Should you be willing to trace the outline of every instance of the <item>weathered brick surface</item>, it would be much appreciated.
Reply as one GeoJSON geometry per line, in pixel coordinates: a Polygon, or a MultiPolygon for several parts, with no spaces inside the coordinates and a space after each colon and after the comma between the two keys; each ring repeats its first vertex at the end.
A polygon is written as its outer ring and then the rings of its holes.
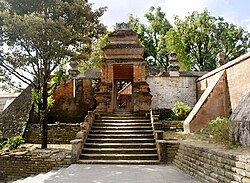
{"type": "Polygon", "coordinates": [[[198,179],[202,182],[230,182],[240,183],[244,182],[248,183],[250,174],[249,168],[250,164],[248,160],[250,159],[250,155],[240,155],[236,154],[209,148],[204,146],[191,144],[182,142],[179,147],[177,154],[174,159],[173,164],[174,164],[181,169],[192,176],[196,177],[198,179]]]}
{"type": "Polygon", "coordinates": [[[249,112],[247,112],[249,100],[248,101],[249,95],[247,95],[249,90],[250,80],[248,69],[250,66],[250,53],[245,53],[247,54],[241,56],[214,70],[201,77],[197,81],[197,94],[198,98],[200,98],[193,110],[185,121],[184,124],[184,130],[187,132],[194,132],[202,128],[212,119],[214,119],[218,116],[225,116],[229,117],[231,113],[233,114],[231,117],[233,121],[237,122],[239,126],[238,134],[236,134],[237,138],[236,140],[240,143],[245,146],[249,146],[249,112]],[[218,76],[222,71],[224,76],[220,78],[212,90],[211,89],[218,76]]]}
{"type": "Polygon", "coordinates": [[[62,123],[74,123],[81,122],[81,121],[85,116],[86,115],[88,110],[92,110],[95,109],[96,105],[94,97],[94,90],[92,87],[91,79],[87,79],[83,78],[81,79],[77,79],[76,82],[76,89],[75,87],[76,96],[77,97],[73,98],[73,84],[72,80],[62,84],[58,87],[53,95],[53,98],[55,101],[49,113],[49,121],[52,122],[56,122],[58,121],[62,123]]]}
{"type": "Polygon", "coordinates": [[[0,182],[4,182],[16,180],[22,178],[28,177],[29,176],[38,174],[43,172],[47,172],[53,169],[58,169],[62,167],[68,167],[71,163],[71,158],[70,151],[66,150],[42,150],[37,149],[29,152],[17,153],[15,153],[7,155],[1,155],[0,158],[0,182]]]}
{"type": "MultiPolygon", "coordinates": [[[[57,123],[53,124],[49,124],[48,127],[48,143],[55,144],[70,144],[70,140],[71,140],[75,139],[77,132],[79,132],[81,130],[81,126],[79,123],[73,124],[60,123],[57,123]]],[[[37,144],[41,143],[41,138],[40,125],[38,124],[34,124],[32,125],[27,125],[27,126],[24,138],[25,138],[26,142],[31,143],[37,143],[37,144]]]]}

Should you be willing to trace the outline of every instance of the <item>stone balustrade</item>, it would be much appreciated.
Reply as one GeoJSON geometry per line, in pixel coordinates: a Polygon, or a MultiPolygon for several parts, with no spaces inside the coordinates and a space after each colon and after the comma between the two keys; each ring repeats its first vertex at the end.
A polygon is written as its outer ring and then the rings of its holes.
{"type": "Polygon", "coordinates": [[[71,156],[72,154],[72,159],[71,159],[73,163],[76,163],[79,159],[82,149],[83,148],[90,130],[93,123],[95,119],[95,112],[93,111],[88,111],[88,115],[86,116],[84,121],[81,125],[81,131],[80,131],[76,134],[76,138],[75,140],[71,140],[70,142],[72,145],[71,156]]]}
{"type": "Polygon", "coordinates": [[[153,113],[155,112],[151,109],[150,110],[150,118],[153,129],[154,136],[155,140],[162,140],[163,138],[162,122],[159,121],[159,115],[153,113]]]}

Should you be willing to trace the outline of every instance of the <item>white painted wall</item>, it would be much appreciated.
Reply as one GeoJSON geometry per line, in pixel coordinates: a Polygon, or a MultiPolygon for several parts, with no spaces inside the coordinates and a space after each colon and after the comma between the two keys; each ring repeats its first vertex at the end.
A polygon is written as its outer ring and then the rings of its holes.
{"type": "Polygon", "coordinates": [[[146,80],[149,85],[151,91],[150,92],[152,96],[152,100],[151,107],[153,109],[171,109],[177,100],[185,103],[192,107],[195,105],[196,101],[196,84],[195,79],[196,81],[197,77],[193,77],[183,76],[179,77],[161,76],[148,76],[146,80]]]}

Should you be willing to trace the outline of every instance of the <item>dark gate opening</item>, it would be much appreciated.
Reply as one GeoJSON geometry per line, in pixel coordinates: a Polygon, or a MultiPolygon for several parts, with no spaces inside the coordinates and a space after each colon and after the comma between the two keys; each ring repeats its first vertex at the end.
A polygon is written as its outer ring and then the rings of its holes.
{"type": "Polygon", "coordinates": [[[131,64],[115,64],[113,68],[114,78],[114,88],[113,86],[114,95],[113,99],[114,105],[114,111],[120,112],[125,111],[123,112],[133,111],[133,65],[131,64]]]}

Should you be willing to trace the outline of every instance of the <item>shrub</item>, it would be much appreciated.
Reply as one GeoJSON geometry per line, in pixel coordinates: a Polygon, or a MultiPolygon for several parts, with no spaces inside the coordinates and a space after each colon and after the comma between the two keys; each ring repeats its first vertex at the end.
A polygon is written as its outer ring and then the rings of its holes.
{"type": "Polygon", "coordinates": [[[25,141],[21,136],[13,136],[13,137],[6,139],[8,140],[4,142],[6,142],[4,145],[4,147],[10,148],[11,149],[15,149],[22,144],[26,142],[25,141]]]}
{"type": "Polygon", "coordinates": [[[200,133],[205,134],[219,142],[230,142],[231,139],[230,138],[229,132],[230,122],[228,118],[222,117],[218,117],[215,119],[210,121],[207,126],[206,128],[200,130],[200,133]]]}
{"type": "Polygon", "coordinates": [[[3,148],[6,143],[6,141],[7,139],[2,137],[1,135],[0,137],[0,149],[3,148]]]}
{"type": "Polygon", "coordinates": [[[173,120],[182,120],[186,119],[186,118],[190,112],[192,108],[186,104],[185,104],[181,102],[177,101],[172,109],[174,115],[172,117],[173,120]]]}

